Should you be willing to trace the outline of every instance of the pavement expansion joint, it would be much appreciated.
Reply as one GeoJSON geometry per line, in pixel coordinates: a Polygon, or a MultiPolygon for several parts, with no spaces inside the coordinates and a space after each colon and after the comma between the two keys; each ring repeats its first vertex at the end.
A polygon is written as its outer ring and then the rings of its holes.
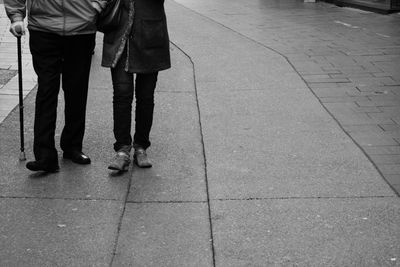
{"type": "Polygon", "coordinates": [[[169,204],[169,203],[173,204],[177,204],[194,203],[207,203],[207,201],[186,201],[182,200],[180,201],[176,201],[170,200],[172,201],[127,201],[127,203],[134,204],[169,204]]]}
{"type": "Polygon", "coordinates": [[[244,89],[233,89],[229,91],[234,92],[242,92],[257,91],[265,91],[265,89],[257,89],[251,88],[247,89],[243,88],[244,89]]]}
{"type": "Polygon", "coordinates": [[[200,136],[202,153],[204,166],[204,172],[205,188],[207,199],[206,203],[207,203],[208,218],[210,235],[209,238],[211,246],[213,266],[216,266],[215,249],[214,239],[213,226],[210,201],[210,194],[208,177],[208,173],[206,153],[205,146],[203,129],[201,117],[201,111],[200,107],[198,89],[196,79],[196,71],[194,62],[188,53],[187,53],[175,43],[171,42],[171,44],[184,54],[183,55],[187,57],[190,62],[192,66],[193,83],[195,93],[195,97],[196,105],[198,116],[199,132],[200,136]]]}
{"type": "Polygon", "coordinates": [[[175,91],[161,90],[157,90],[156,93],[165,93],[180,94],[188,94],[190,95],[195,93],[188,91],[175,91]]]}
{"type": "Polygon", "coordinates": [[[76,198],[70,197],[72,198],[66,197],[50,197],[32,196],[0,196],[0,199],[29,199],[48,200],[66,200],[71,201],[69,200],[76,201],[111,201],[122,202],[123,200],[116,199],[100,198],[76,198]]]}
{"type": "Polygon", "coordinates": [[[112,254],[109,266],[112,266],[117,252],[118,242],[122,226],[122,222],[125,214],[127,202],[129,197],[130,190],[132,181],[132,179],[129,179],[125,196],[124,198],[122,211],[120,216],[118,220],[117,232],[115,236],[114,242],[112,250],[112,254]]]}
{"type": "Polygon", "coordinates": [[[274,200],[301,200],[326,199],[380,199],[384,198],[386,199],[393,198],[397,199],[397,196],[339,196],[335,197],[335,196],[331,197],[327,196],[325,197],[321,196],[317,196],[315,197],[275,197],[257,198],[259,197],[251,198],[223,198],[209,199],[212,201],[243,201],[274,200]]]}

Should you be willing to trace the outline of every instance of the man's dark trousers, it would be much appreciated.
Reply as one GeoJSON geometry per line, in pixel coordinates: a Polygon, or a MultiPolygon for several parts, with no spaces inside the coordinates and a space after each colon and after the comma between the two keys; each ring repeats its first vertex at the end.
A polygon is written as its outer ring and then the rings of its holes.
{"type": "Polygon", "coordinates": [[[34,138],[34,153],[36,161],[42,161],[48,164],[54,164],[58,162],[58,157],[54,139],[56,124],[58,96],[60,85],[61,76],[62,78],[62,87],[64,92],[65,106],[65,124],[61,136],[60,146],[65,151],[77,150],[81,151],[85,127],[86,105],[92,52],[95,44],[95,34],[91,34],[68,36],[62,36],[57,34],[38,31],[30,31],[30,49],[32,56],[34,69],[38,77],[38,86],[35,107],[34,138]]]}

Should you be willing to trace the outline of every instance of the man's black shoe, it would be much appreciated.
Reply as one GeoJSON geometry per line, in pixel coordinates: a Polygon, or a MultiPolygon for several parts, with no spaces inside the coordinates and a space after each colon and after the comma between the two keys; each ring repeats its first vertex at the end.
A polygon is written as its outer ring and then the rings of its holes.
{"type": "Polygon", "coordinates": [[[53,172],[57,172],[59,171],[59,167],[58,164],[47,164],[43,162],[39,161],[31,161],[26,163],[26,168],[32,171],[41,171],[53,173],[53,172]]]}
{"type": "Polygon", "coordinates": [[[68,159],[69,159],[73,162],[79,164],[90,164],[91,162],[90,158],[83,153],[83,152],[77,150],[74,150],[70,151],[65,151],[63,154],[63,158],[68,159]]]}

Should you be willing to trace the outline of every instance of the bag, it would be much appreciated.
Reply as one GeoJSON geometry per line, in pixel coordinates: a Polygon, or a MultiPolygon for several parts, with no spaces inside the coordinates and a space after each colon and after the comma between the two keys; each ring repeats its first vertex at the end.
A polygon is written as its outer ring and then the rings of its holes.
{"type": "Polygon", "coordinates": [[[117,28],[120,22],[121,16],[121,0],[109,0],[105,8],[99,15],[96,22],[97,30],[101,32],[106,33],[111,31],[117,28]]]}

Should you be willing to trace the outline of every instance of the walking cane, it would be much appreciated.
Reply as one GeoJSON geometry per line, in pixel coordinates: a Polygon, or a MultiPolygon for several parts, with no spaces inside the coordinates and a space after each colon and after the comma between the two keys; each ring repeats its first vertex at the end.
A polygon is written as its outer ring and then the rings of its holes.
{"type": "MultiPolygon", "coordinates": [[[[19,160],[21,161],[25,161],[26,159],[24,149],[24,119],[23,108],[24,110],[23,101],[23,93],[22,72],[22,61],[21,40],[21,36],[17,36],[17,43],[18,63],[18,70],[19,90],[19,109],[20,129],[20,153],[19,160]]],[[[19,28],[15,30],[18,32],[22,32],[22,28],[19,28]]]]}

